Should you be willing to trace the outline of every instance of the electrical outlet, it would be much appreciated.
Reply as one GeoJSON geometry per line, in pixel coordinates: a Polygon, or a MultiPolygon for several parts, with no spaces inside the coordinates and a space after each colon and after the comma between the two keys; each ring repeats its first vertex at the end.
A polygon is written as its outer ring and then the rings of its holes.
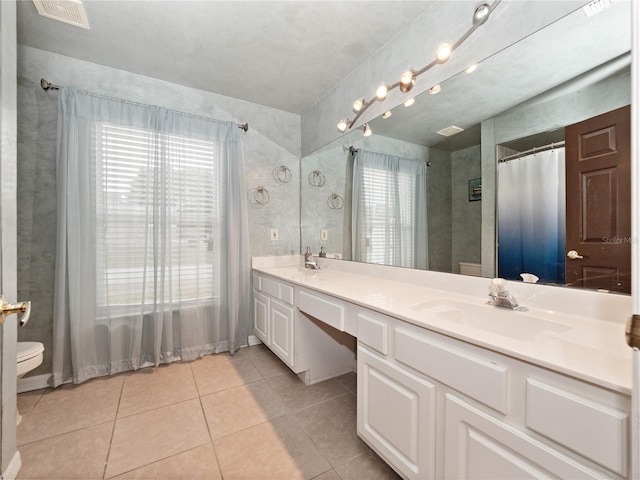
{"type": "Polygon", "coordinates": [[[270,231],[270,237],[271,241],[278,241],[279,239],[278,229],[276,228],[271,228],[270,231]]]}
{"type": "Polygon", "coordinates": [[[328,239],[328,230],[326,229],[321,229],[321,235],[320,240],[323,241],[327,241],[328,239]]]}

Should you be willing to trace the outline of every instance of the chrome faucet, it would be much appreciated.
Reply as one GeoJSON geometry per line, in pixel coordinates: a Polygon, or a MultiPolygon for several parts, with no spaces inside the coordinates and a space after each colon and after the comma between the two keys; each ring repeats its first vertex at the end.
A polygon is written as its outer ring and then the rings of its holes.
{"type": "Polygon", "coordinates": [[[527,308],[518,304],[516,299],[513,296],[506,288],[504,279],[500,278],[494,278],[489,287],[489,295],[490,299],[487,304],[499,307],[506,308],[518,311],[527,311],[527,308]]]}
{"type": "Polygon", "coordinates": [[[320,268],[319,266],[313,258],[313,255],[310,250],[310,249],[309,245],[305,253],[305,268],[311,269],[315,269],[316,270],[320,268]]]}

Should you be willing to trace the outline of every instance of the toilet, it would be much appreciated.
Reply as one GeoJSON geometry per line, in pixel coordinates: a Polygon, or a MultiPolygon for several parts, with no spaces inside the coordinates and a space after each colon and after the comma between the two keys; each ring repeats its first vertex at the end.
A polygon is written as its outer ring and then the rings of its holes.
{"type": "MultiPolygon", "coordinates": [[[[38,367],[43,361],[44,344],[38,342],[17,342],[17,378],[19,379],[27,373],[38,367]]],[[[19,424],[22,418],[19,412],[17,410],[17,424],[19,424]]]]}

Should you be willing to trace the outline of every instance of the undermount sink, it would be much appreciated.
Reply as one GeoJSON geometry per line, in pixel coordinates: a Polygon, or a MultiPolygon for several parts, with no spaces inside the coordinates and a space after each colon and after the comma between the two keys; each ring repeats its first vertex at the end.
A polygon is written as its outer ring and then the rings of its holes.
{"type": "Polygon", "coordinates": [[[485,304],[474,304],[452,299],[437,299],[416,304],[411,307],[412,309],[426,314],[435,319],[444,320],[508,337],[525,340],[529,340],[539,336],[554,336],[570,331],[571,327],[527,313],[509,310],[485,304]]]}

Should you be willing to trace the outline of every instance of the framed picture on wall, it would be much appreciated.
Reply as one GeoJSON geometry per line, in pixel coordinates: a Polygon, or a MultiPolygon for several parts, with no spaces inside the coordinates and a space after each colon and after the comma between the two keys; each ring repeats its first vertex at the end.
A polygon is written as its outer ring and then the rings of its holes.
{"type": "Polygon", "coordinates": [[[482,194],[482,189],[481,178],[473,179],[468,181],[468,191],[469,201],[476,201],[481,200],[482,194]]]}

